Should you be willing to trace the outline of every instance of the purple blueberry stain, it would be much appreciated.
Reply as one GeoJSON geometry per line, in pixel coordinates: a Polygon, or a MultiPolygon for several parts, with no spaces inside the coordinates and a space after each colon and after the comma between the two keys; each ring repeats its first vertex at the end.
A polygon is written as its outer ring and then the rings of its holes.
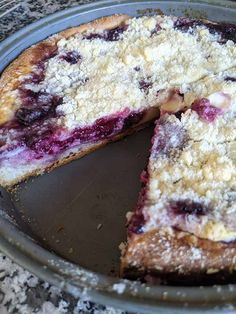
{"type": "Polygon", "coordinates": [[[83,38],[88,40],[101,39],[107,41],[116,41],[120,40],[122,34],[127,30],[128,26],[124,24],[112,29],[108,30],[104,30],[103,32],[99,33],[91,33],[86,35],[85,34],[83,38]]]}
{"type": "Polygon", "coordinates": [[[27,89],[21,89],[20,94],[22,102],[22,107],[17,110],[15,114],[15,118],[17,122],[21,125],[28,126],[32,124],[36,121],[44,119],[48,119],[55,116],[56,107],[62,103],[62,97],[55,95],[50,94],[46,92],[38,91],[40,92],[35,92],[31,90],[27,89]]]}
{"type": "Polygon", "coordinates": [[[139,72],[141,68],[139,67],[141,66],[135,66],[134,69],[136,72],[139,72]]]}
{"type": "Polygon", "coordinates": [[[210,208],[199,202],[196,202],[189,199],[184,199],[186,200],[170,201],[169,206],[169,207],[174,214],[179,215],[185,215],[189,214],[198,216],[202,216],[207,214],[210,210],[210,208]]]}
{"type": "Polygon", "coordinates": [[[19,92],[23,107],[32,106],[32,104],[37,103],[37,99],[39,94],[39,92],[36,92],[32,90],[24,88],[19,88],[19,92]]]}
{"type": "Polygon", "coordinates": [[[89,33],[91,34],[84,35],[83,38],[88,40],[101,39],[105,39],[105,34],[103,33],[89,33]]]}
{"type": "Polygon", "coordinates": [[[110,30],[108,31],[107,32],[106,40],[109,41],[117,41],[119,40],[121,35],[122,35],[124,31],[126,31],[128,27],[126,26],[128,25],[122,25],[118,27],[110,30]]]}
{"type": "Polygon", "coordinates": [[[36,92],[32,90],[24,88],[21,88],[19,91],[23,107],[27,107],[32,108],[44,106],[55,106],[56,104],[58,105],[60,101],[60,97],[43,91],[38,91],[36,92]]]}
{"type": "Polygon", "coordinates": [[[155,35],[161,31],[162,29],[160,25],[158,24],[157,23],[155,27],[151,32],[151,37],[155,35]]]}
{"type": "Polygon", "coordinates": [[[224,79],[225,81],[236,82],[236,77],[226,76],[224,79]]]}
{"type": "Polygon", "coordinates": [[[24,141],[29,148],[35,151],[40,158],[42,153],[50,154],[54,154],[60,152],[68,147],[78,140],[81,143],[85,143],[92,142],[111,137],[112,135],[116,134],[124,128],[124,120],[129,119],[131,123],[136,123],[137,117],[141,117],[141,114],[137,116],[131,113],[126,117],[118,115],[97,119],[94,124],[89,126],[78,128],[73,131],[68,135],[66,139],[62,140],[59,140],[60,128],[53,124],[49,121],[44,120],[44,124],[41,129],[41,126],[39,122],[38,124],[36,119],[34,125],[28,128],[27,133],[24,137],[24,141]]]}
{"type": "Polygon", "coordinates": [[[45,66],[43,62],[40,62],[36,67],[36,68],[22,83],[23,85],[28,84],[38,84],[42,82],[44,80],[45,76],[45,66]]]}
{"type": "Polygon", "coordinates": [[[183,32],[189,32],[191,34],[193,33],[193,29],[194,29],[198,26],[200,26],[204,24],[200,21],[195,19],[191,19],[184,17],[179,17],[174,23],[174,28],[183,32]]]}
{"type": "Polygon", "coordinates": [[[52,95],[45,96],[44,94],[43,101],[40,102],[40,97],[38,97],[38,101],[37,106],[35,106],[35,102],[33,107],[29,108],[30,107],[22,107],[17,110],[15,115],[16,119],[19,123],[23,125],[28,126],[32,124],[36,121],[38,121],[44,119],[48,119],[55,116],[55,110],[58,105],[62,103],[62,98],[52,95]]]}
{"type": "MultiPolygon", "coordinates": [[[[52,122],[52,118],[55,118],[57,115],[56,111],[56,107],[62,103],[62,98],[56,95],[52,95],[48,93],[44,92],[34,92],[30,90],[22,89],[21,94],[22,102],[23,106],[17,110],[15,114],[15,118],[12,122],[7,128],[15,129],[16,133],[15,136],[19,143],[24,144],[29,148],[37,153],[38,153],[38,148],[39,142],[42,147],[45,143],[49,138],[54,132],[58,127],[52,122]]],[[[41,146],[40,149],[42,151],[41,146]]]]}
{"type": "Polygon", "coordinates": [[[185,18],[186,17],[181,17],[176,20],[174,24],[174,28],[182,31],[183,32],[188,32],[192,34],[194,29],[198,26],[203,26],[207,28],[210,33],[215,35],[216,34],[220,36],[220,39],[217,41],[221,44],[224,44],[229,40],[236,42],[236,24],[228,23],[220,23],[216,24],[208,22],[200,21],[200,20],[185,18]]]}
{"type": "Polygon", "coordinates": [[[64,60],[70,64],[77,64],[79,60],[81,60],[82,57],[81,56],[77,51],[68,51],[70,52],[66,52],[66,53],[61,55],[61,56],[58,57],[63,60],[64,60]]]}
{"type": "Polygon", "coordinates": [[[191,109],[197,113],[201,119],[209,123],[214,122],[218,116],[222,115],[224,113],[222,109],[220,108],[218,108],[210,104],[210,101],[206,98],[201,98],[203,99],[195,100],[191,106],[191,109]]]}
{"type": "Polygon", "coordinates": [[[53,136],[55,132],[55,126],[54,126],[50,123],[46,123],[40,127],[39,123],[30,128],[27,128],[27,132],[22,136],[23,140],[27,147],[32,150],[36,153],[36,157],[37,159],[43,157],[42,153],[48,153],[50,149],[52,149],[53,140],[53,136]]]}
{"type": "Polygon", "coordinates": [[[134,125],[135,125],[140,122],[143,118],[145,114],[145,111],[142,111],[138,112],[133,112],[128,115],[124,120],[123,127],[124,130],[134,125]]]}
{"type": "Polygon", "coordinates": [[[17,110],[16,114],[16,118],[19,123],[25,125],[29,125],[33,123],[34,121],[39,120],[40,120],[47,115],[47,111],[49,111],[45,108],[46,109],[40,108],[35,108],[31,109],[27,108],[21,108],[17,110]]]}
{"type": "Polygon", "coordinates": [[[133,234],[139,234],[143,233],[143,226],[145,222],[145,220],[143,214],[140,212],[135,212],[132,217],[131,220],[130,225],[129,223],[128,230],[129,234],[135,233],[133,234]]]}
{"type": "Polygon", "coordinates": [[[156,156],[164,156],[168,158],[175,158],[178,156],[179,152],[183,150],[186,145],[187,145],[189,138],[187,131],[181,126],[179,124],[170,122],[165,120],[165,116],[162,117],[159,120],[156,125],[155,131],[155,135],[153,139],[152,155],[155,159],[156,156]]]}
{"type": "Polygon", "coordinates": [[[153,85],[153,84],[150,80],[150,78],[146,78],[148,79],[143,79],[140,81],[139,82],[139,89],[145,93],[146,94],[150,93],[149,92],[149,89],[151,89],[153,85]]]}
{"type": "Polygon", "coordinates": [[[94,124],[86,127],[78,128],[77,129],[73,131],[73,138],[79,140],[84,143],[92,141],[96,141],[100,139],[108,138],[108,137],[113,135],[119,127],[120,122],[120,118],[117,116],[115,117],[101,118],[97,120],[94,124]]]}
{"type": "Polygon", "coordinates": [[[220,36],[220,38],[219,43],[223,44],[230,40],[234,42],[236,42],[236,24],[224,23],[216,24],[208,23],[204,25],[208,28],[208,29],[210,33],[215,34],[219,34],[220,36]]]}

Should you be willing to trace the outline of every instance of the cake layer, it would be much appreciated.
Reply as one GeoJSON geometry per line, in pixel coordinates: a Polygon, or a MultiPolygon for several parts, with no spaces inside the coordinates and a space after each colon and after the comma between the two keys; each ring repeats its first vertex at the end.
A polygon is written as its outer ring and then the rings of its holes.
{"type": "Polygon", "coordinates": [[[121,275],[126,278],[133,279],[138,279],[152,284],[191,285],[209,285],[229,283],[236,283],[236,243],[228,243],[216,242],[199,238],[191,234],[173,229],[161,228],[137,235],[133,235],[132,241],[130,241],[125,254],[122,259],[121,270],[121,275]]]}

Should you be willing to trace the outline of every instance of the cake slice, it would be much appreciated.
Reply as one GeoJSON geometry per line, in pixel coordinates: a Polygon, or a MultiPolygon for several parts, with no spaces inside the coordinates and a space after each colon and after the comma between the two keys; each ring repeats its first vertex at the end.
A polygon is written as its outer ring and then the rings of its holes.
{"type": "Polygon", "coordinates": [[[186,109],[173,113],[166,113],[165,106],[160,107],[162,114],[156,124],[148,166],[141,176],[142,186],[137,206],[134,212],[128,214],[128,242],[122,256],[122,273],[125,278],[139,278],[152,282],[156,280],[174,284],[206,284],[226,282],[235,282],[236,258],[236,137],[236,67],[218,74],[209,76],[197,82],[184,86],[180,89],[186,109]]]}
{"type": "Polygon", "coordinates": [[[183,107],[183,95],[179,92],[182,86],[199,80],[206,76],[213,75],[236,65],[235,26],[230,24],[222,24],[174,17],[162,16],[131,18],[125,15],[116,15],[100,19],[84,25],[66,30],[29,48],[12,63],[3,73],[0,79],[0,185],[10,186],[30,176],[39,174],[79,157],[111,141],[118,139],[139,128],[158,116],[160,105],[165,104],[165,111],[172,110],[173,103],[178,103],[177,111],[183,107]]]}

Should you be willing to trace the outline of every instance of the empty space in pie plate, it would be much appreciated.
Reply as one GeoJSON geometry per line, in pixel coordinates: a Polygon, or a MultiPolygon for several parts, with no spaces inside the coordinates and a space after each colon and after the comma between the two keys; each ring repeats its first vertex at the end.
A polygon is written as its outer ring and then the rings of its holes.
{"type": "Polygon", "coordinates": [[[140,187],[139,176],[146,163],[150,146],[150,139],[154,128],[150,127],[135,134],[121,141],[109,145],[81,159],[57,169],[50,173],[30,180],[26,183],[22,183],[12,194],[12,199],[16,209],[12,214],[22,229],[32,236],[39,244],[67,259],[93,271],[114,276],[119,275],[120,255],[119,244],[126,240],[126,212],[132,209],[135,205],[140,187]]]}

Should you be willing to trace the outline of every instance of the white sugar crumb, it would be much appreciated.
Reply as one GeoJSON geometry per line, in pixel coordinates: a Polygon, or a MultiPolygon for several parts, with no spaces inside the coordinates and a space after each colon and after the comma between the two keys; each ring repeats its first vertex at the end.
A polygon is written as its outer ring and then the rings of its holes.
{"type": "Polygon", "coordinates": [[[125,242],[121,242],[119,246],[119,248],[121,252],[122,256],[124,254],[126,247],[126,243],[125,242]]]}
{"type": "Polygon", "coordinates": [[[122,294],[125,290],[126,286],[124,283],[119,283],[117,284],[113,284],[113,290],[117,292],[118,294],[122,294]]]}
{"type": "Polygon", "coordinates": [[[191,257],[193,260],[197,260],[202,258],[202,253],[200,249],[192,247],[190,250],[191,252],[191,257]]]}

